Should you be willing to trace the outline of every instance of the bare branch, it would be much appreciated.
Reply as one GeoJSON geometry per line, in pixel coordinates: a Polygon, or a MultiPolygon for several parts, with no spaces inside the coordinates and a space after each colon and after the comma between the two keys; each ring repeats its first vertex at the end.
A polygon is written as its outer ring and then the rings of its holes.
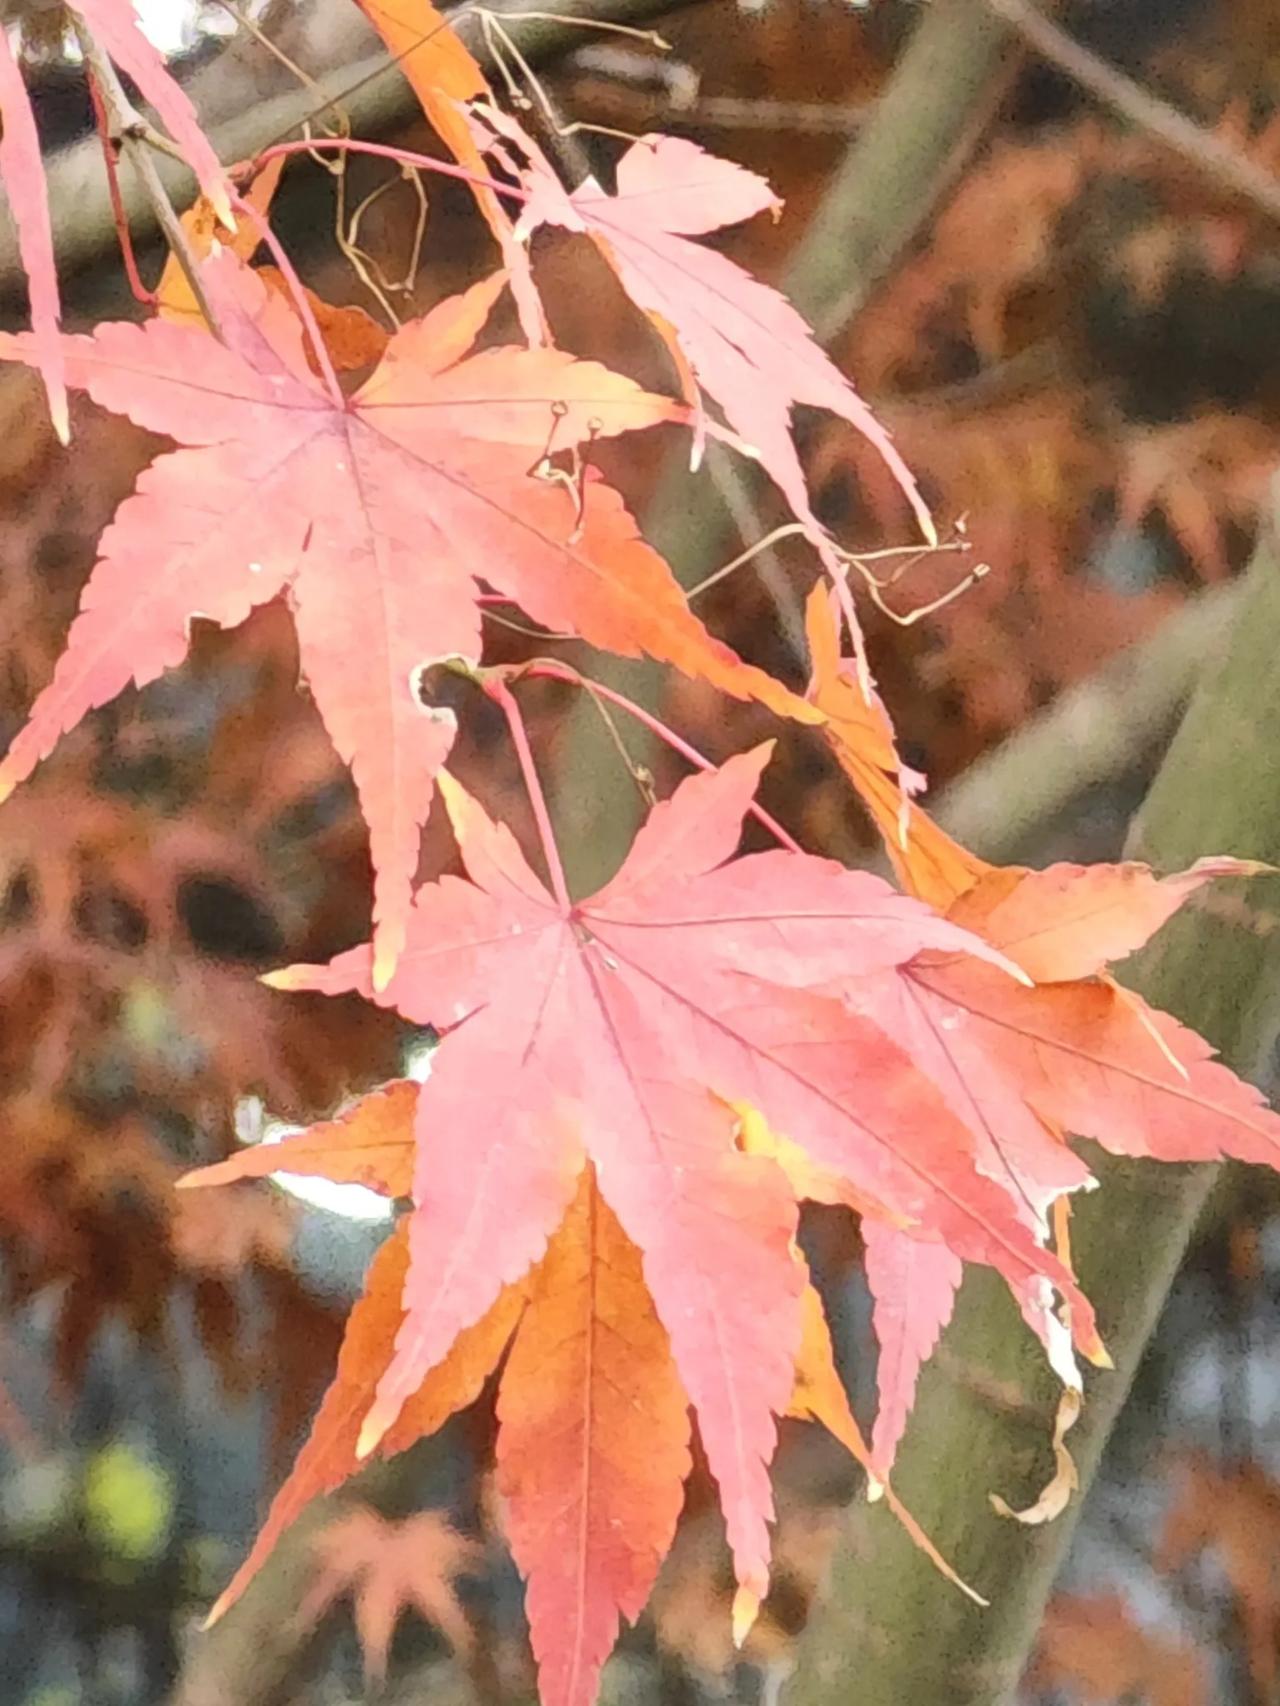
{"type": "Polygon", "coordinates": [[[986,0],[991,12],[1009,24],[1029,46],[1095,97],[1137,127],[1153,136],[1222,188],[1246,200],[1272,219],[1280,220],[1280,182],[1220,135],[1208,130],[1073,39],[1029,0],[986,0]]]}

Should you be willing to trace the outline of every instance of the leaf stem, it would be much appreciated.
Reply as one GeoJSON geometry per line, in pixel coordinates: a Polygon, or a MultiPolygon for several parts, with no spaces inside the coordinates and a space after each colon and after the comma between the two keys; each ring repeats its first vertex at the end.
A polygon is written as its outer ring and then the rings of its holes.
{"type": "MultiPolygon", "coordinates": [[[[114,67],[82,19],[72,11],[73,28],[84,59],[91,88],[95,90],[95,105],[100,104],[105,118],[104,149],[125,154],[144,187],[162,233],[180,267],[199,310],[215,337],[222,334],[200,278],[198,260],[161,180],[150,151],[153,146],[168,152],[174,146],[151,127],[133,106],[114,67]]],[[[137,276],[126,254],[125,264],[132,286],[137,276]]],[[[119,193],[108,163],[109,186],[119,193]]]]}
{"type": "Polygon", "coordinates": [[[506,680],[500,673],[486,673],[483,682],[485,692],[501,709],[508,722],[547,866],[553,892],[559,904],[567,914],[572,907],[563,866],[555,839],[545,795],[538,777],[523,716],[506,680]]]}
{"type": "Polygon", "coordinates": [[[232,201],[238,213],[246,217],[269,248],[288,288],[295,307],[312,343],[324,382],[337,409],[345,409],[346,401],[312,307],[297,272],[282,243],[258,209],[237,193],[232,201]]]}
{"type": "MultiPolygon", "coordinates": [[[[628,712],[649,731],[664,742],[698,770],[710,771],[716,768],[713,762],[656,716],[622,693],[601,683],[591,681],[569,665],[553,659],[536,659],[513,667],[513,673],[523,676],[560,680],[576,686],[628,712]]],[[[803,852],[798,842],[776,819],[753,799],[748,807],[749,814],[773,835],[782,847],[793,852],[803,852]]]]}
{"type": "Polygon", "coordinates": [[[154,307],[157,300],[156,293],[146,286],[139,272],[119,179],[119,170],[116,145],[111,133],[110,124],[103,95],[91,65],[85,62],[86,81],[102,146],[109,195],[127,281],[135,300],[148,307],[154,307]]]}
{"type": "Polygon", "coordinates": [[[315,155],[319,151],[330,149],[365,154],[390,160],[489,189],[496,194],[524,202],[529,199],[528,192],[516,184],[501,182],[458,165],[395,146],[349,137],[334,137],[305,139],[276,143],[264,149],[254,158],[253,165],[258,168],[274,158],[303,154],[315,155]]]}

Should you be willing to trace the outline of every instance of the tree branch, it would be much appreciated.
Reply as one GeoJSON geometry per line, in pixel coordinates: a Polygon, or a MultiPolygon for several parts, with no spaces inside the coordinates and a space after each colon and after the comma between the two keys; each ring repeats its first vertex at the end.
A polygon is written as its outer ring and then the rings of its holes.
{"type": "MultiPolygon", "coordinates": [[[[308,32],[325,64],[310,86],[279,87],[279,66],[255,67],[230,48],[185,84],[221,161],[228,164],[252,157],[269,143],[296,133],[308,119],[318,117],[325,101],[344,107],[357,134],[372,135],[411,115],[417,105],[409,86],[358,9],[347,0],[318,0],[305,12],[308,32]]],[[[115,240],[115,224],[97,139],[91,136],[57,153],[49,163],[49,192],[55,247],[61,270],[84,268],[108,251],[115,240]]],[[[540,16],[521,25],[521,52],[537,66],[583,44],[584,31],[563,20],[581,16],[640,24],[677,10],[692,0],[557,0],[556,16],[540,16]]],[[[156,156],[157,182],[174,206],[186,206],[195,195],[195,177],[181,161],[156,156]]],[[[156,232],[156,211],[151,195],[142,184],[124,184],[125,210],[133,236],[141,241],[156,232]]],[[[22,290],[24,277],[12,231],[0,231],[0,291],[22,290]]],[[[485,0],[489,10],[499,14],[526,11],[525,0],[485,0]]],[[[477,30],[470,44],[482,64],[488,64],[488,48],[477,30]]]]}
{"type": "Polygon", "coordinates": [[[986,0],[991,12],[1009,24],[1031,48],[1105,105],[1157,139],[1227,191],[1249,201],[1270,218],[1280,221],[1280,181],[1221,136],[1203,127],[1073,39],[1029,0],[986,0]]]}
{"type": "MultiPolygon", "coordinates": [[[[987,1508],[987,1493],[997,1490],[1014,1503],[1035,1492],[1046,1466],[1048,1429],[1023,1420],[1017,1406],[1046,1407],[1050,1395],[1042,1361],[1003,1290],[984,1274],[966,1283],[956,1318],[924,1377],[898,1480],[904,1498],[963,1575],[993,1602],[983,1613],[956,1594],[914,1549],[879,1506],[854,1509],[834,1566],[829,1596],[806,1635],[786,1706],[900,1706],[900,1702],[946,1700],[949,1706],[998,1706],[1010,1697],[1028,1657],[1056,1571],[1080,1513],[1080,1496],[1059,1521],[1033,1531],[1002,1522],[987,1508]],[[1008,1394],[1015,1408],[992,1407],[992,1392],[1008,1394]]],[[[1166,868],[1186,865],[1201,853],[1223,849],[1272,862],[1280,856],[1280,794],[1265,784],[1280,735],[1280,679],[1272,662],[1280,622],[1280,554],[1273,522],[1255,553],[1229,643],[1199,687],[1133,831],[1132,850],[1166,868]]],[[[1078,1207],[1072,1237],[1082,1282],[1094,1301],[1116,1371],[1088,1375],[1085,1413],[1071,1436],[1082,1488],[1088,1487],[1217,1170],[1099,1159],[1102,1188],[1078,1207]]],[[[1276,1031],[1280,940],[1244,933],[1201,911],[1177,918],[1150,949],[1126,965],[1125,981],[1208,1036],[1238,1072],[1257,1077],[1276,1031]]]]}
{"type": "Polygon", "coordinates": [[[1051,706],[970,767],[953,784],[928,800],[929,811],[958,839],[996,863],[1034,860],[1035,844],[1088,790],[1120,782],[1155,763],[1162,744],[1171,736],[1205,668],[1228,637],[1244,591],[1242,579],[1204,592],[1164,620],[1151,637],[1119,654],[1093,676],[1060,694],[1051,706]]]}

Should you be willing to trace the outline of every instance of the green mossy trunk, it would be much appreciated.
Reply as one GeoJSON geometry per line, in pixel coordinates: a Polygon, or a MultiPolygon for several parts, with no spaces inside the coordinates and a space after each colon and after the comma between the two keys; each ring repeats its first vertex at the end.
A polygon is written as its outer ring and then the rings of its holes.
{"type": "MultiPolygon", "coordinates": [[[[924,1378],[896,1480],[899,1492],[962,1575],[992,1602],[986,1611],[973,1606],[940,1578],[881,1506],[856,1506],[840,1545],[825,1602],[810,1621],[785,1706],[997,1706],[1011,1697],[1033,1644],[1051,1584],[1071,1536],[1082,1494],[1059,1521],[1031,1530],[995,1516],[987,1495],[997,1491],[1016,1508],[1031,1502],[1051,1469],[1049,1438],[1054,1393],[1041,1359],[1002,1288],[981,1274],[966,1282],[957,1316],[924,1378]]],[[[1133,830],[1131,852],[1163,869],[1181,868],[1207,852],[1227,852],[1280,864],[1280,557],[1271,531],[1256,554],[1237,621],[1204,678],[1133,830]]],[[[1074,1255],[1117,1368],[1086,1376],[1086,1410],[1069,1441],[1087,1488],[1218,1169],[1098,1159],[1103,1189],[1081,1202],[1075,1218],[1074,1255]]],[[[1253,933],[1206,910],[1189,908],[1123,969],[1124,981],[1204,1034],[1238,1072],[1258,1077],[1277,1034],[1280,934],[1253,933]]],[[[1248,886],[1250,905],[1272,910],[1280,899],[1280,879],[1266,877],[1248,886]]]]}

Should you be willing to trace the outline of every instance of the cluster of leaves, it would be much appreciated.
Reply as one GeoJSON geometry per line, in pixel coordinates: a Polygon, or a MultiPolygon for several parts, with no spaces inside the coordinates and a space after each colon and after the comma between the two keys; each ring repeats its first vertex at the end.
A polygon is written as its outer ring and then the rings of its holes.
{"type": "MultiPolygon", "coordinates": [[[[920,1366],[949,1317],[964,1262],[990,1267],[1005,1280],[1063,1382],[1068,1420],[1080,1397],[1075,1352],[1104,1365],[1107,1355],[1066,1256],[1067,1201],[1093,1182],[1068,1133],[1126,1155],[1278,1163],[1280,1122],[1195,1036],[1118,987],[1109,972],[1205,883],[1252,869],[1225,857],[1162,880],[1140,865],[993,869],[948,839],[919,808],[867,669],[843,550],[818,520],[792,433],[795,406],[817,407],[863,434],[931,543],[934,525],[900,453],[785,299],[698,239],[777,206],[763,179],[674,137],[641,138],[618,159],[612,191],[589,179],[569,189],[535,139],[494,103],[476,63],[424,0],[401,0],[376,15],[500,245],[502,268],[345,360],[352,324],[306,292],[260,210],[269,196],[252,170],[226,175],[122,29],[116,0],[95,0],[81,15],[100,45],[132,73],[201,170],[221,233],[188,240],[199,292],[185,308],[71,337],[57,333],[31,179],[12,197],[33,265],[34,332],[0,338],[0,356],[40,370],[60,426],[64,385],[178,444],[152,461],[106,531],[65,650],[0,767],[0,792],[10,793],[85,713],[183,660],[194,615],[229,629],[283,595],[293,616],[303,672],[367,819],[374,869],[372,942],[329,961],[272,974],[276,989],[359,994],[438,1038],[425,1085],[395,1081],[277,1148],[251,1150],[190,1177],[197,1185],[287,1170],[363,1184],[411,1205],[373,1262],[312,1432],[220,1610],[235,1598],[309,1499],[436,1429],[498,1374],[497,1481],[548,1706],[587,1706],[622,1619],[639,1615],[672,1541],[696,1434],[719,1491],[735,1574],[734,1629],[745,1635],[768,1589],[777,1417],[819,1419],[846,1445],[924,1547],[890,1480],[920,1366]],[[881,832],[902,888],[803,851],[754,801],[770,744],[706,766],[653,809],[620,871],[592,897],[570,896],[513,681],[567,671],[540,660],[485,666],[480,611],[496,598],[605,650],[655,659],[824,740],[881,832]],[[695,470],[708,437],[762,465],[826,574],[806,612],[813,679],[802,695],[711,636],[601,470],[596,447],[639,430],[686,435],[695,470]],[[667,352],[673,396],[555,347],[528,241],[547,226],[590,242],[667,352]],[[876,1430],[863,1441],[836,1373],[827,1321],[795,1237],[804,1201],[859,1215],[881,1355],[876,1430]],[[449,768],[458,715],[433,692],[440,671],[470,679],[508,720],[546,875],[449,768]],[[442,803],[465,871],[412,885],[432,797],[442,803]],[[523,341],[481,345],[504,291],[514,298],[523,341]],[[274,273],[232,243],[231,216],[271,247],[274,273]],[[749,812],[779,839],[776,850],[737,855],[749,812]]],[[[386,1630],[385,1581],[366,1602],[386,1630]]]]}
{"type": "MultiPolygon", "coordinates": [[[[990,117],[986,143],[911,253],[839,333],[837,355],[889,425],[940,518],[968,517],[967,554],[922,558],[884,597],[906,616],[947,596],[974,562],[991,566],[982,582],[904,628],[875,608],[865,611],[869,651],[911,751],[926,751],[934,780],[946,780],[1108,656],[1146,635],[1185,597],[1243,566],[1251,546],[1259,500],[1280,449],[1280,413],[1273,366],[1261,354],[1275,309],[1271,225],[1153,142],[1058,85],[1046,93],[1040,81],[990,117]]],[[[897,8],[875,8],[842,22],[845,85],[831,87],[813,61],[803,15],[775,6],[713,48],[695,11],[669,32],[706,92],[705,104],[665,111],[677,123],[725,125],[735,154],[769,161],[790,213],[777,231],[756,223],[736,251],[762,270],[776,266],[790,230],[801,228],[842,144],[804,131],[804,102],[816,86],[835,103],[873,94],[897,8]],[[744,89],[778,98],[776,130],[737,128],[716,106],[744,89]],[[767,54],[768,89],[751,81],[767,54]]],[[[1124,43],[1144,78],[1261,166],[1274,169],[1276,74],[1273,23],[1263,7],[1204,7],[1154,55],[1142,39],[1161,30],[1155,14],[1124,43]]],[[[900,539],[906,511],[872,455],[839,423],[814,423],[811,468],[817,512],[869,549],[900,539]]],[[[624,82],[584,71],[563,86],[580,117],[629,126],[664,109],[650,98],[661,64],[653,55],[624,82]]],[[[772,589],[737,585],[733,626],[777,620],[772,589]]],[[[839,789],[812,788],[798,820],[818,838],[840,813],[839,789]]],[[[715,710],[687,696],[710,732],[715,710]]]]}

